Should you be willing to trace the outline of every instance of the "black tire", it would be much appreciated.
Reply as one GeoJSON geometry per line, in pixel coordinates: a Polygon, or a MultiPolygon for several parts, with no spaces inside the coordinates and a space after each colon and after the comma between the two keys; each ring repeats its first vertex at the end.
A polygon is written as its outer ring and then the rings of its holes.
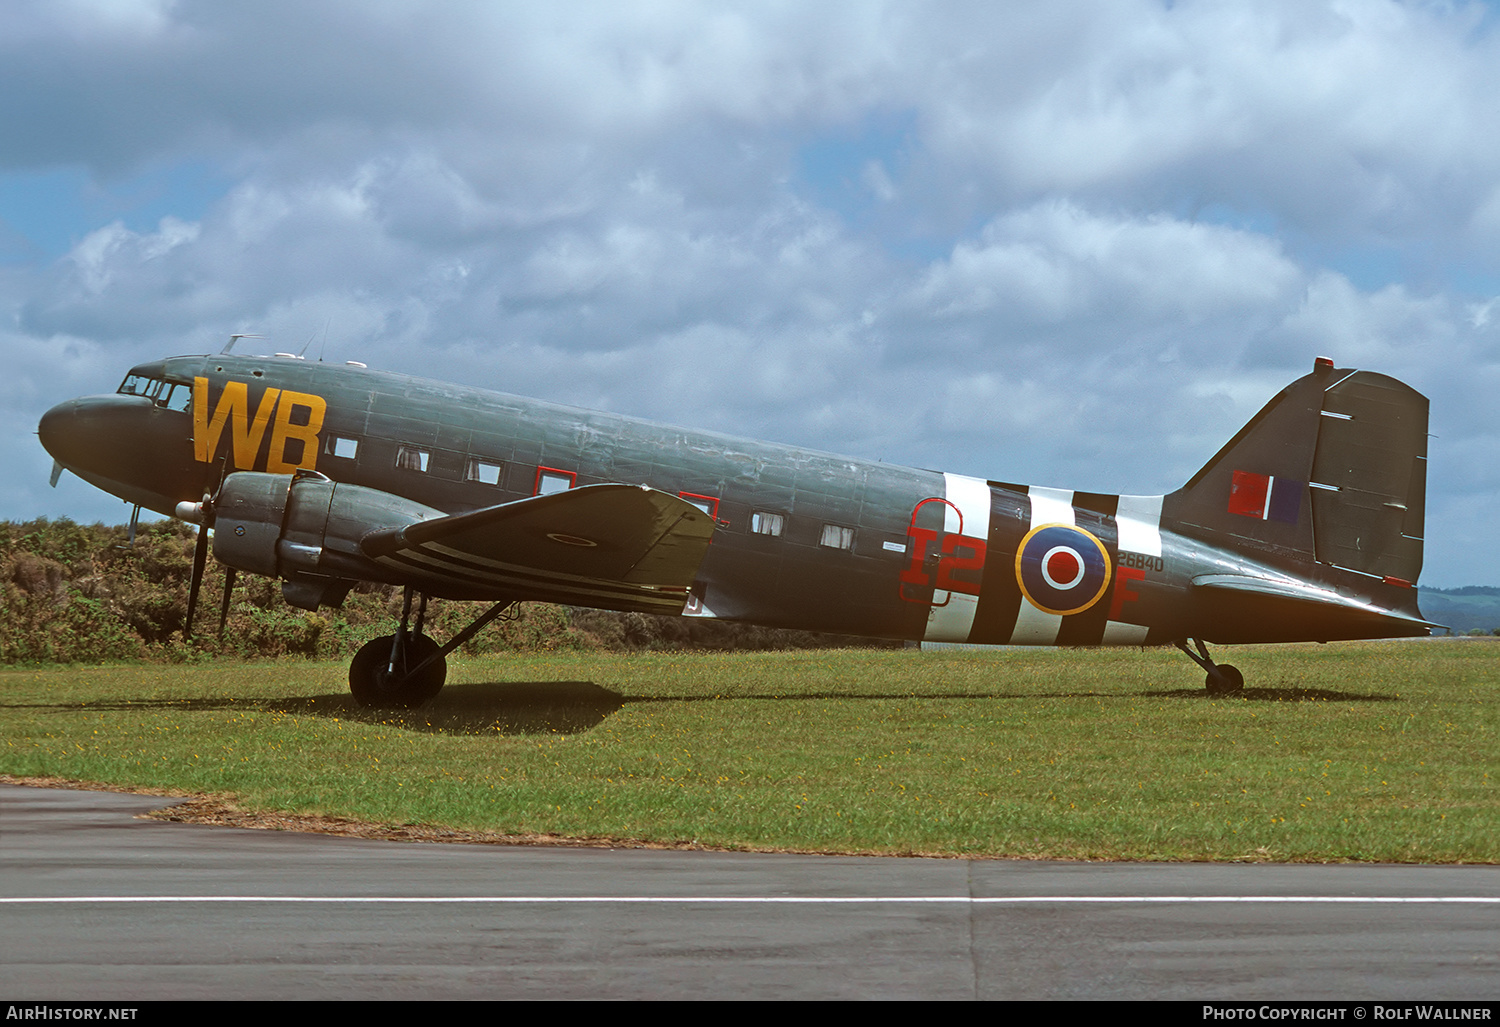
{"type": "Polygon", "coordinates": [[[357,703],[370,708],[416,708],[433,698],[441,690],[446,678],[446,659],[441,657],[428,664],[417,677],[405,677],[406,668],[416,666],[440,649],[436,642],[424,635],[409,636],[395,676],[388,675],[388,665],[394,636],[383,636],[365,644],[357,653],[351,663],[349,674],[350,689],[357,703]]]}
{"type": "Polygon", "coordinates": [[[1243,689],[1244,680],[1241,672],[1235,667],[1231,665],[1216,665],[1217,674],[1209,673],[1206,678],[1206,687],[1209,695],[1228,695],[1237,693],[1243,689]]]}

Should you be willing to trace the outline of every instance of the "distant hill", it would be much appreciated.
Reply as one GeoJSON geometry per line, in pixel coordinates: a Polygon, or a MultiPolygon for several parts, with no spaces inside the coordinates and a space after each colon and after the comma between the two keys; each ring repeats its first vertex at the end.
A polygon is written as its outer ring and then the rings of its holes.
{"type": "Polygon", "coordinates": [[[1426,620],[1446,625],[1456,634],[1462,634],[1474,629],[1491,630],[1500,628],[1500,586],[1466,586],[1449,589],[1442,589],[1419,586],[1419,606],[1426,620]]]}

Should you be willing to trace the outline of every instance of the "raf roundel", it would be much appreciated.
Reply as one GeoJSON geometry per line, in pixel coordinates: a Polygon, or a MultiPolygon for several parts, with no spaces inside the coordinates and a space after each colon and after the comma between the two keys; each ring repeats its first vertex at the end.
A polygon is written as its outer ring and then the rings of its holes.
{"type": "Polygon", "coordinates": [[[1023,538],[1016,557],[1016,575],[1022,592],[1032,605],[1047,613],[1067,616],[1089,609],[1103,596],[1110,578],[1110,559],[1104,546],[1095,536],[1080,528],[1062,524],[1048,524],[1033,529],[1023,538]]]}

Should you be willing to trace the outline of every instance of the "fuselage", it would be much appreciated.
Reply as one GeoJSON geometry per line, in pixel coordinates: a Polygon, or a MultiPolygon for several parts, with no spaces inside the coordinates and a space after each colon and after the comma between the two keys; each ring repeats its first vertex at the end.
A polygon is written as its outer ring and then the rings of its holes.
{"type": "MultiPolygon", "coordinates": [[[[870,636],[996,644],[1147,645],[1187,638],[1244,642],[1425,633],[1425,628],[1397,631],[1339,621],[1303,626],[1299,620],[1253,628],[1209,624],[1195,580],[1290,579],[1288,557],[1273,543],[1226,549],[1211,532],[1180,533],[1170,517],[1173,497],[1123,496],[1027,486],[833,455],[344,365],[223,354],[171,358],[133,368],[118,394],[69,401],[48,412],[39,427],[43,444],[62,465],[103,490],[164,514],[215,491],[229,473],[254,470],[287,475],[300,468],[450,513],[477,510],[558,490],[602,483],[638,484],[675,495],[707,512],[717,525],[682,614],[870,636]]],[[[1358,582],[1330,569],[1314,585],[1368,601],[1358,582]]],[[[459,585],[428,590],[458,598],[485,598],[482,588],[459,585]]],[[[516,598],[558,601],[563,597],[541,593],[516,598]]]]}

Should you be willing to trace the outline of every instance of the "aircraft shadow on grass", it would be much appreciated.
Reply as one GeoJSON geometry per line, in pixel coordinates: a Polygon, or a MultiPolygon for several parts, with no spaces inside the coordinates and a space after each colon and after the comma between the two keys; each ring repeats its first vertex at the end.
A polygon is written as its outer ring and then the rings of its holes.
{"type": "Polygon", "coordinates": [[[1036,692],[948,692],[915,690],[901,693],[820,692],[791,695],[780,693],[747,693],[731,695],[626,695],[589,681],[544,681],[540,682],[489,682],[449,685],[438,698],[415,710],[381,710],[360,706],[346,693],[261,699],[151,699],[59,704],[0,703],[0,708],[49,709],[59,713],[160,710],[196,712],[244,709],[389,726],[420,732],[457,735],[579,734],[594,729],[619,710],[632,705],[779,700],[788,701],[868,701],[945,700],[1013,701],[1090,698],[1134,701],[1145,697],[1200,701],[1285,702],[1400,702],[1399,696],[1302,687],[1248,687],[1230,697],[1213,697],[1196,688],[1119,692],[1080,691],[1036,692]]]}
{"type": "Polygon", "coordinates": [[[1137,693],[1141,697],[1180,698],[1202,701],[1217,699],[1270,702],[1400,702],[1400,696],[1350,692],[1318,688],[1297,688],[1247,687],[1229,697],[1206,695],[1202,689],[1191,688],[1151,691],[1137,693]]]}
{"type": "Polygon", "coordinates": [[[624,706],[627,697],[588,681],[549,681],[541,682],[495,682],[449,685],[440,697],[414,710],[395,710],[363,707],[344,693],[261,702],[263,706],[285,712],[319,716],[331,716],[373,724],[383,724],[420,732],[463,735],[579,734],[595,728],[624,706]]]}
{"type": "Polygon", "coordinates": [[[494,683],[450,684],[437,699],[418,709],[405,711],[367,709],[340,693],[261,704],[285,712],[325,716],[433,733],[472,735],[575,734],[590,731],[627,706],[768,701],[864,702],[920,700],[1023,701],[1090,698],[1132,701],[1148,697],[1196,701],[1289,702],[1398,702],[1397,696],[1313,688],[1246,688],[1230,697],[1213,697],[1198,687],[1138,692],[1061,691],[1045,693],[992,691],[978,692],[911,691],[900,693],[819,692],[799,693],[739,693],[731,695],[627,695],[588,681],[494,683]]]}
{"type": "Polygon", "coordinates": [[[498,682],[449,686],[441,698],[413,711],[362,707],[347,692],[260,698],[163,698],[57,703],[0,702],[0,709],[30,709],[58,713],[171,711],[192,712],[218,712],[249,710],[392,726],[410,730],[452,734],[527,734],[546,733],[569,734],[590,730],[632,699],[590,682],[578,681],[498,682]]]}

